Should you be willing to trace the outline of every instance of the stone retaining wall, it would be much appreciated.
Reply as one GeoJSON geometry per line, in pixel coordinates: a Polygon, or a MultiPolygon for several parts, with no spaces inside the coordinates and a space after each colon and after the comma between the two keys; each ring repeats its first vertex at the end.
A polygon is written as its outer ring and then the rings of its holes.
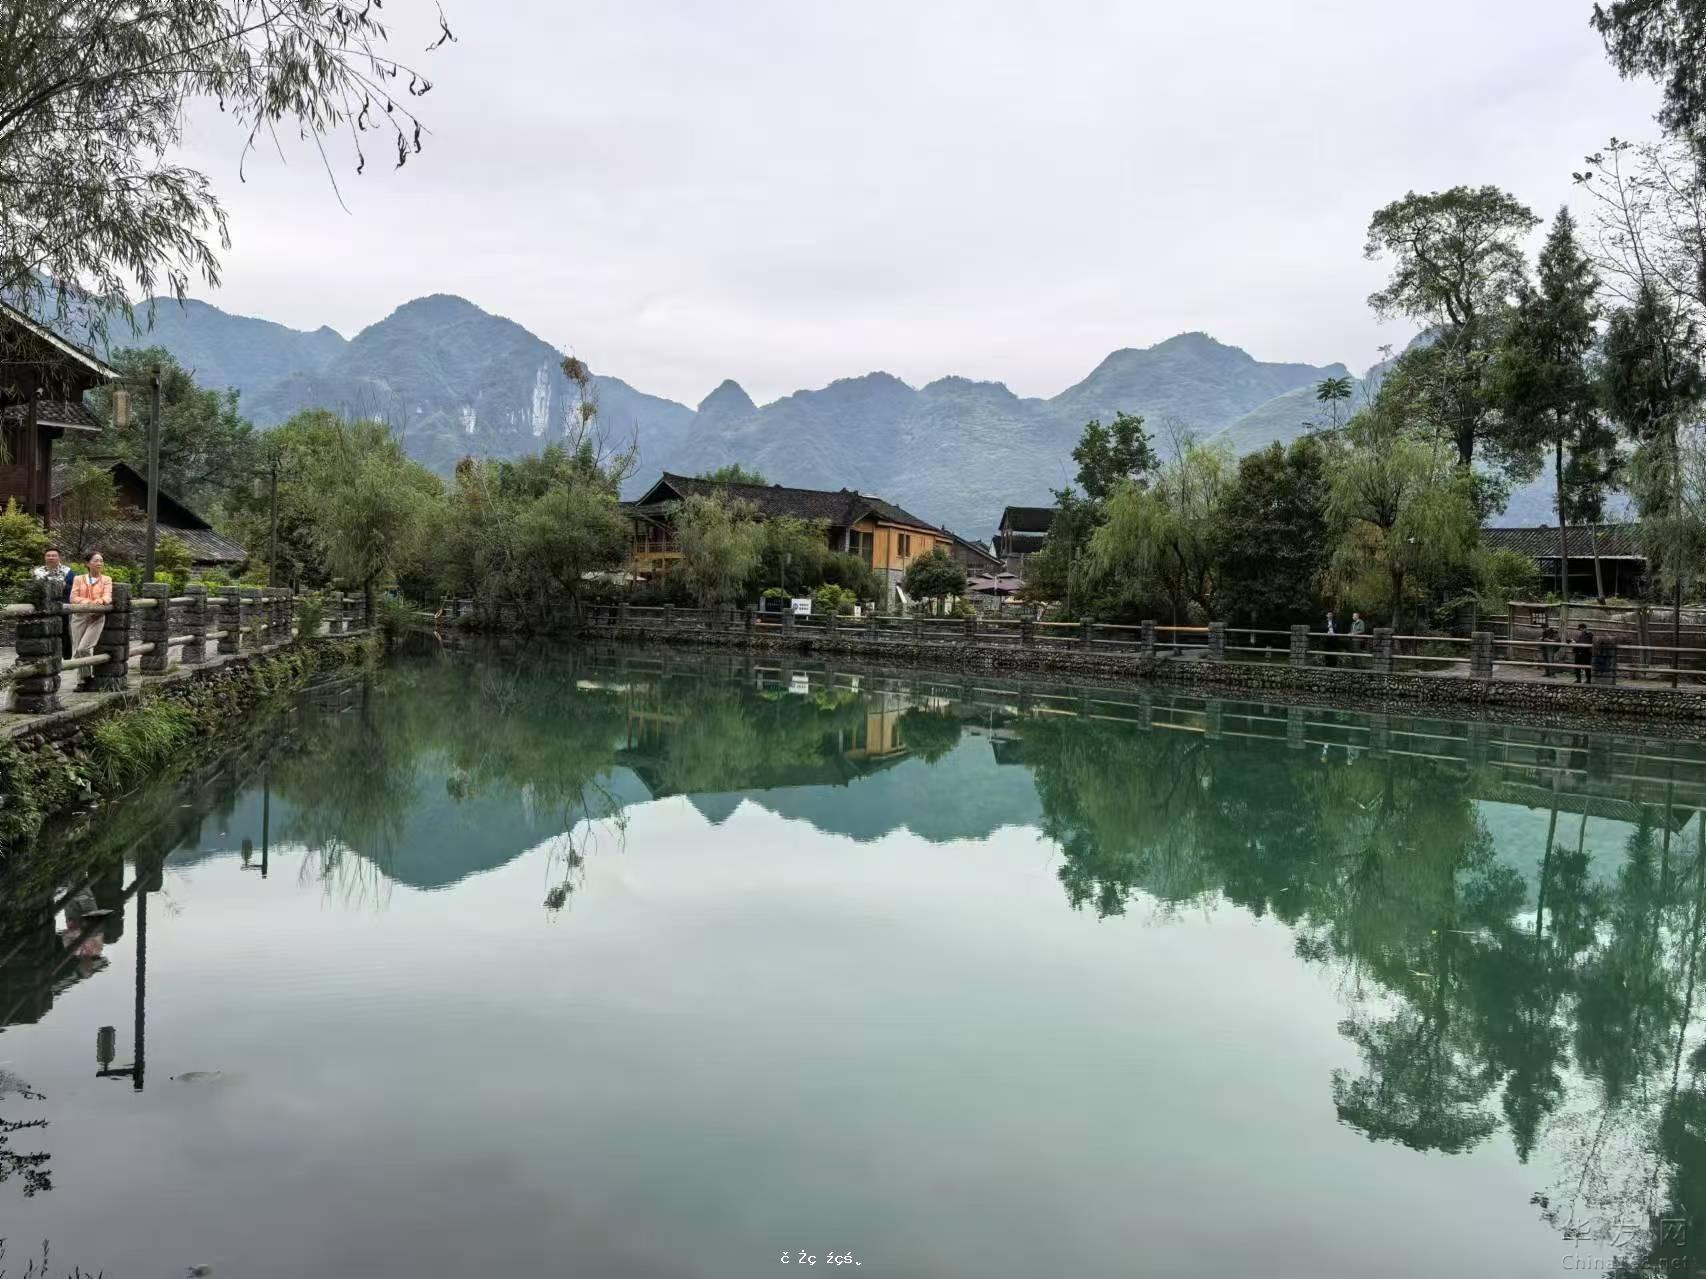
{"type": "Polygon", "coordinates": [[[1706,689],[1674,689],[1646,685],[1586,686],[1573,683],[1365,671],[1256,662],[1224,662],[1054,647],[919,641],[891,630],[880,640],[861,630],[719,630],[687,623],[598,625],[583,633],[589,638],[636,644],[654,643],[763,651],[845,655],[949,669],[1051,673],[1268,694],[1289,694],[1322,701],[1382,706],[1396,703],[1457,708],[1502,708],[1548,718],[1611,718],[1633,723],[1706,721],[1706,689]]]}

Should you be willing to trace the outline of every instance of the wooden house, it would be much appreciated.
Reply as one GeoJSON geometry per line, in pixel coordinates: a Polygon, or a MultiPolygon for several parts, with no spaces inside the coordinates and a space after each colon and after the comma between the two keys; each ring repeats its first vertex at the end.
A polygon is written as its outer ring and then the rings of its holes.
{"type": "Polygon", "coordinates": [[[83,403],[85,394],[94,387],[118,380],[119,373],[103,361],[12,307],[0,302],[0,482],[0,506],[12,499],[25,511],[47,523],[51,520],[53,443],[69,431],[98,432],[102,425],[83,403]]]}
{"type": "MultiPolygon", "coordinates": [[[[56,537],[66,554],[77,561],[98,549],[110,563],[140,565],[145,561],[147,486],[146,477],[123,461],[107,464],[114,483],[116,500],[112,511],[83,512],[65,497],[67,475],[58,475],[51,508],[56,537]]],[[[188,545],[195,570],[234,570],[249,559],[245,548],[214,530],[212,524],[179,499],[161,489],[157,502],[157,536],[175,536],[188,545]]]]}
{"type": "Polygon", "coordinates": [[[995,552],[1009,572],[1023,577],[1025,559],[1043,546],[1057,513],[1057,508],[1009,506],[1003,510],[995,542],[995,552]]]}
{"type": "Polygon", "coordinates": [[[910,561],[939,547],[952,553],[955,541],[953,535],[883,499],[845,489],[833,491],[792,488],[779,485],[731,484],[665,473],[639,500],[624,505],[633,522],[635,535],[630,571],[638,578],[651,578],[667,572],[680,555],[675,538],[674,513],[692,495],[723,495],[749,504],[759,520],[790,516],[823,526],[830,550],[857,555],[875,571],[883,588],[883,603],[890,603],[910,561]]]}
{"type": "MultiPolygon", "coordinates": [[[[1571,526],[1567,531],[1565,578],[1572,598],[1592,598],[1596,595],[1595,556],[1597,551],[1600,578],[1607,596],[1641,600],[1647,590],[1648,559],[1635,525],[1571,526]]],[[[1559,578],[1560,534],[1557,526],[1481,529],[1481,545],[1491,550],[1510,550],[1532,559],[1544,590],[1557,591],[1559,578]]]]}

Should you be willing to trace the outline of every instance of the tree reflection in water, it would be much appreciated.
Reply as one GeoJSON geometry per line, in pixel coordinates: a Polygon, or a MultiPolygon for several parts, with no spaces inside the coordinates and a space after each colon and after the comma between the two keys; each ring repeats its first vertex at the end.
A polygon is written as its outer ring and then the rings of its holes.
{"type": "MultiPolygon", "coordinates": [[[[1323,1081],[1339,1120],[1372,1140],[1451,1155],[1472,1151],[1504,1131],[1525,1163],[1543,1146],[1569,1175],[1536,1191],[1536,1209],[1567,1234],[1619,1240],[1621,1275],[1693,1264],[1692,1239],[1706,1237],[1706,1041],[1696,1017],[1706,925],[1706,750],[1678,744],[1198,700],[1135,690],[1101,692],[927,675],[886,675],[752,662],[555,653],[495,662],[438,657],[322,694],[299,709],[270,746],[270,795],[286,814],[274,836],[306,850],[303,871],[333,890],[382,905],[389,883],[446,884],[484,863],[464,849],[435,880],[405,866],[437,824],[462,833],[512,817],[518,831],[493,864],[543,845],[549,866],[543,905],[557,912],[624,842],[628,807],[638,798],[727,796],[764,804],[785,791],[855,789],[893,768],[942,770],[958,786],[1031,787],[1068,906],[1104,918],[1228,905],[1287,926],[1299,960],[1329,972],[1345,1008],[1339,1029],[1358,1062],[1323,1081]],[[1488,813],[1514,807],[1545,816],[1545,835],[1524,848],[1490,830],[1488,813]],[[1624,823],[1624,848],[1589,848],[1589,818],[1624,823]],[[468,815],[461,824],[432,817],[437,804],[468,815]]],[[[967,815],[957,837],[988,835],[995,822],[967,815]]],[[[883,813],[893,830],[916,814],[883,813]]]]}

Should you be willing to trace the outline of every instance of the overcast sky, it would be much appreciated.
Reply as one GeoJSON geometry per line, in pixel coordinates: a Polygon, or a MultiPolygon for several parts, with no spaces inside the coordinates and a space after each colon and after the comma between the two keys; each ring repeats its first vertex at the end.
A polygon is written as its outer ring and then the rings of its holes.
{"type": "MultiPolygon", "coordinates": [[[[423,156],[392,172],[381,149],[360,178],[335,150],[347,213],[310,155],[251,157],[247,184],[236,181],[238,142],[218,116],[198,114],[191,159],[208,167],[231,214],[233,242],[216,305],[307,329],[326,323],[351,336],[415,295],[456,292],[643,389],[693,404],[730,376],[760,401],[880,367],[916,385],[949,373],[1004,381],[1020,394],[1051,395],[1081,378],[1109,351],[1200,328],[1263,359],[1368,365],[1382,342],[1406,340],[1413,326],[1376,324],[1364,301],[1384,273],[1360,253],[1370,211],[1407,191],[1497,182],[1547,216],[1572,195],[1569,171],[1609,136],[1648,136],[1657,88],[1618,80],[1587,24],[1587,0],[1220,0],[1212,5],[1136,0],[809,3],[755,0],[726,5],[620,0],[443,0],[460,43],[416,59],[436,81],[420,108],[432,132],[423,156]]],[[[426,36],[412,28],[397,44],[413,57],[426,36]]]]}

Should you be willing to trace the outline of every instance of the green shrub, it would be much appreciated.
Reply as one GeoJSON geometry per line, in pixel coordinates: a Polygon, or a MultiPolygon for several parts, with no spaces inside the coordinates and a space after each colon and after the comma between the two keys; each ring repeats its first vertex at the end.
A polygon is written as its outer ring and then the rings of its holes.
{"type": "Polygon", "coordinates": [[[41,564],[49,541],[38,520],[22,511],[14,500],[9,499],[0,515],[0,601],[11,602],[18,600],[28,589],[34,569],[41,564]]]}
{"type": "Polygon", "coordinates": [[[812,596],[814,613],[841,616],[851,615],[858,598],[854,591],[846,587],[833,584],[825,584],[814,591],[812,596]]]}
{"type": "Polygon", "coordinates": [[[157,538],[155,557],[156,579],[170,583],[174,592],[179,591],[188,582],[193,566],[193,558],[189,546],[183,539],[172,533],[164,533],[157,538]]]}
{"type": "Polygon", "coordinates": [[[299,596],[296,607],[296,615],[300,633],[305,636],[317,635],[325,620],[324,601],[318,593],[299,596]]]}

